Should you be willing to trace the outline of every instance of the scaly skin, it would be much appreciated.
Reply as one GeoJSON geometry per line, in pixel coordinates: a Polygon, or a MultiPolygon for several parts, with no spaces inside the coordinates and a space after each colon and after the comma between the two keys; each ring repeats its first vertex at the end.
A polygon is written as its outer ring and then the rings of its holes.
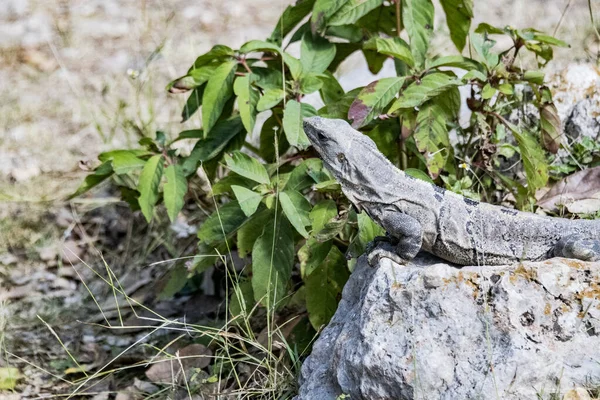
{"type": "Polygon", "coordinates": [[[378,150],[374,142],[342,120],[331,120],[318,117],[312,117],[304,119],[304,129],[311,142],[321,157],[325,166],[338,180],[346,197],[360,210],[365,210],[369,216],[387,230],[389,239],[378,239],[368,258],[372,264],[383,256],[405,264],[422,249],[450,262],[461,265],[502,265],[521,260],[537,261],[559,256],[590,261],[600,260],[600,220],[572,220],[543,216],[479,202],[461,196],[421,180],[411,177],[395,167],[378,150]]]}

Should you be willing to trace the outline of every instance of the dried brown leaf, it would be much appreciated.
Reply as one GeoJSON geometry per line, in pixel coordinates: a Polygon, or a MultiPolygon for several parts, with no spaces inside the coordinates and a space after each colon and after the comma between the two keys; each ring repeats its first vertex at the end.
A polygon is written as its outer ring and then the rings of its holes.
{"type": "Polygon", "coordinates": [[[212,351],[205,346],[200,344],[191,344],[177,351],[173,357],[164,357],[154,364],[146,371],[146,375],[149,380],[155,383],[171,383],[179,381],[183,378],[181,366],[183,366],[186,377],[190,378],[192,369],[201,369],[207,367],[210,363],[212,359],[212,351]]]}
{"type": "Polygon", "coordinates": [[[543,105],[540,109],[541,136],[543,147],[548,151],[556,155],[560,147],[562,131],[560,118],[556,107],[553,103],[543,105]]]}
{"type": "Polygon", "coordinates": [[[582,209],[587,210],[586,213],[592,213],[598,211],[600,207],[598,200],[600,197],[600,167],[593,168],[581,171],[566,177],[557,183],[542,197],[538,201],[538,205],[547,210],[556,211],[559,205],[567,206],[569,211],[579,213],[582,209]],[[585,200],[587,203],[580,203],[585,200]],[[570,206],[574,206],[572,211],[570,206]]]}

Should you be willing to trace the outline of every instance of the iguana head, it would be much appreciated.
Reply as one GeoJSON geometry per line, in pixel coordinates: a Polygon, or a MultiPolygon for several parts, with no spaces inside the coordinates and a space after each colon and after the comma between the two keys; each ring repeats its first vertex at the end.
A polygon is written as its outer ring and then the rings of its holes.
{"type": "Polygon", "coordinates": [[[387,190],[391,182],[400,172],[380,153],[375,144],[369,137],[354,129],[346,121],[339,119],[327,119],[320,117],[310,117],[304,119],[304,130],[313,146],[320,156],[325,166],[335,177],[340,183],[345,194],[356,206],[361,207],[361,203],[377,201],[385,202],[392,201],[396,196],[392,190],[387,190]]]}

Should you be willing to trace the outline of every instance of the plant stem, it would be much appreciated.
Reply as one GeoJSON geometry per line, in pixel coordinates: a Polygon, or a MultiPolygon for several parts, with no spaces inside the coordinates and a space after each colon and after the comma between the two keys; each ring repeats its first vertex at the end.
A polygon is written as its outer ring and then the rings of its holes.
{"type": "MultiPolygon", "coordinates": [[[[400,116],[398,119],[400,127],[400,132],[399,137],[398,148],[400,159],[400,166],[402,170],[406,170],[408,164],[408,160],[405,140],[402,136],[402,119],[400,116]]],[[[401,4],[401,0],[395,0],[396,14],[396,22],[397,36],[400,37],[401,33],[401,17],[402,13],[401,4]]]]}
{"type": "Polygon", "coordinates": [[[245,141],[244,144],[244,146],[257,155],[260,156],[260,150],[256,147],[247,141],[245,141]]]}
{"type": "Polygon", "coordinates": [[[241,58],[239,61],[244,67],[248,73],[252,73],[252,71],[248,65],[245,59],[246,58],[241,58]]]}
{"type": "Polygon", "coordinates": [[[400,37],[401,31],[401,0],[395,0],[396,12],[396,22],[397,36],[400,37]]]}
{"type": "Polygon", "coordinates": [[[591,0],[588,0],[588,5],[590,16],[591,23],[597,37],[600,42],[600,33],[598,29],[595,24],[593,13],[592,5],[591,4],[591,0]]]}

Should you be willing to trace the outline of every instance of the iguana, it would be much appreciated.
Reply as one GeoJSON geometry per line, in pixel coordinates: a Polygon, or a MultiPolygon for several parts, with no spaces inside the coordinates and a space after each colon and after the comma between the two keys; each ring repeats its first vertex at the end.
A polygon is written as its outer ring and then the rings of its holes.
{"type": "Polygon", "coordinates": [[[368,255],[369,264],[374,265],[382,257],[389,258],[401,264],[406,264],[422,249],[452,263],[463,265],[497,265],[508,264],[521,260],[539,261],[556,256],[591,261],[600,261],[600,220],[573,220],[544,216],[480,202],[459,195],[422,180],[410,176],[398,169],[379,152],[374,142],[367,136],[354,129],[345,121],[312,117],[304,119],[304,130],[326,167],[339,182],[345,195],[359,211],[363,210],[387,231],[387,237],[378,239],[368,255]]]}

